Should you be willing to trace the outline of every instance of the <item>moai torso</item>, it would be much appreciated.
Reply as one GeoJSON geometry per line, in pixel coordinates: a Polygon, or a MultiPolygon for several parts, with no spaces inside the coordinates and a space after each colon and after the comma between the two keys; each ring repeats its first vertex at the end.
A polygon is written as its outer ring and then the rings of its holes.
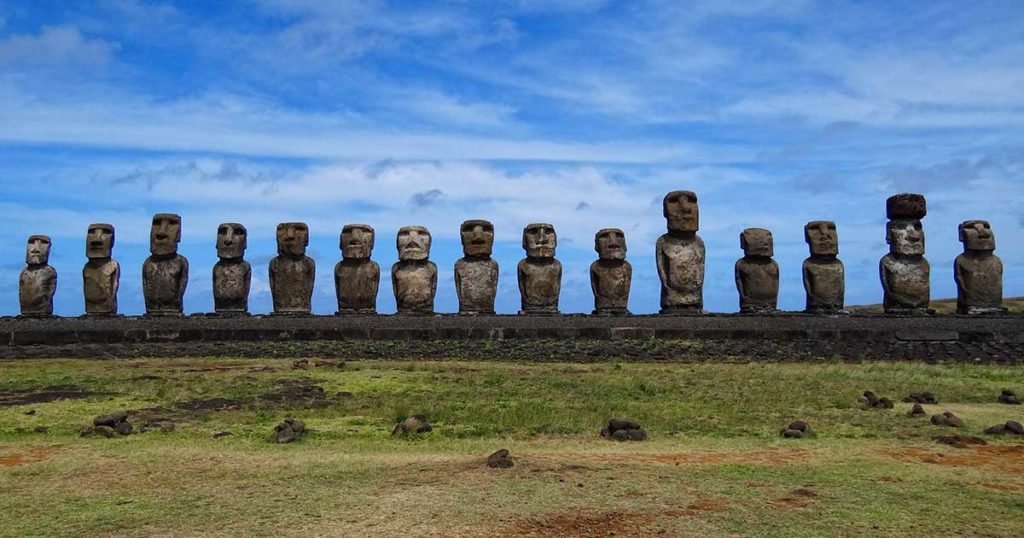
{"type": "Polygon", "coordinates": [[[433,312],[437,281],[437,269],[435,263],[425,260],[398,261],[392,268],[392,280],[398,313],[402,314],[415,313],[429,314],[433,312]]]}
{"type": "Polygon", "coordinates": [[[557,314],[562,272],[562,265],[555,257],[557,237],[554,227],[546,223],[533,223],[526,226],[523,233],[523,247],[528,257],[519,262],[517,269],[518,284],[521,296],[521,314],[557,314]]]}
{"type": "Polygon", "coordinates": [[[371,226],[364,224],[348,224],[343,227],[340,237],[339,247],[344,258],[335,266],[335,283],[339,314],[345,313],[376,314],[376,301],[379,288],[380,274],[379,265],[370,259],[375,241],[375,232],[371,226]]]}
{"type": "Polygon", "coordinates": [[[497,262],[492,259],[474,259],[462,258],[455,263],[455,281],[460,313],[493,314],[498,281],[499,269],[497,262]]]}
{"type": "Polygon", "coordinates": [[[244,313],[248,311],[248,300],[251,284],[251,265],[245,260],[221,260],[215,264],[213,271],[215,311],[219,313],[244,313]]]}
{"type": "Polygon", "coordinates": [[[624,232],[617,228],[607,228],[598,231],[595,236],[595,250],[600,258],[590,265],[590,280],[595,302],[594,315],[620,315],[629,314],[628,303],[632,273],[632,267],[625,259],[627,249],[624,232]]]}
{"type": "Polygon", "coordinates": [[[335,266],[335,282],[339,313],[376,313],[376,301],[379,287],[380,273],[379,264],[369,259],[344,259],[335,266]]]}
{"type": "Polygon", "coordinates": [[[43,235],[33,235],[28,238],[26,246],[26,268],[20,273],[19,282],[19,297],[21,316],[26,317],[48,317],[53,315],[53,299],[57,284],[57,272],[48,264],[52,243],[50,237],[43,235]]]}
{"type": "Polygon", "coordinates": [[[740,238],[741,247],[746,255],[735,263],[735,279],[739,297],[740,311],[744,313],[764,313],[776,311],[779,286],[779,266],[773,259],[773,239],[769,230],[758,228],[748,228],[741,233],[740,238]]]}
{"type": "Polygon", "coordinates": [[[456,262],[454,272],[456,292],[458,297],[460,314],[493,314],[500,266],[491,257],[494,238],[494,229],[492,224],[485,220],[467,220],[460,225],[460,236],[463,248],[464,257],[456,262]]]}
{"type": "Polygon", "coordinates": [[[927,309],[930,303],[930,267],[928,262],[923,256],[911,257],[904,257],[891,254],[887,254],[880,262],[880,276],[882,280],[884,293],[883,305],[886,310],[898,313],[903,310],[916,310],[927,309]]]}
{"type": "Polygon", "coordinates": [[[958,292],[957,311],[961,314],[1002,314],[1007,310],[1002,306],[1003,292],[1003,265],[999,257],[994,255],[995,243],[994,235],[988,222],[981,220],[970,220],[962,223],[959,227],[960,240],[964,245],[964,252],[954,260],[954,276],[958,292]]]}
{"type": "Polygon", "coordinates": [[[278,224],[277,231],[278,256],[272,259],[269,265],[270,284],[275,314],[309,314],[311,310],[311,303],[315,279],[315,263],[313,259],[305,255],[309,237],[309,230],[307,224],[296,222],[278,224]]]}
{"type": "Polygon", "coordinates": [[[429,260],[431,236],[428,230],[421,226],[407,226],[400,229],[396,238],[396,246],[400,260],[392,266],[392,281],[398,314],[433,314],[437,282],[437,269],[435,264],[429,260]]]}
{"type": "Polygon", "coordinates": [[[181,236],[181,217],[174,214],[156,214],[153,219],[150,238],[150,247],[152,255],[146,259],[143,265],[143,290],[147,314],[156,316],[169,315],[167,316],[181,315],[183,311],[183,297],[187,286],[189,265],[187,259],[177,253],[178,246],[181,236]]]}
{"type": "Polygon", "coordinates": [[[703,288],[705,272],[705,247],[703,241],[696,235],[699,228],[699,208],[696,194],[690,191],[672,191],[663,198],[663,215],[666,220],[668,232],[657,240],[655,257],[661,285],[661,314],[684,313],[701,313],[703,308],[703,288]]]}
{"type": "Polygon", "coordinates": [[[845,276],[844,265],[837,257],[839,251],[838,236],[835,223],[831,221],[811,221],[805,225],[805,240],[809,247],[811,255],[802,264],[803,283],[806,294],[806,311],[812,313],[834,313],[843,310],[845,296],[845,276]]]}
{"type": "Polygon", "coordinates": [[[85,311],[87,316],[109,316],[116,315],[118,310],[117,295],[119,286],[120,270],[118,262],[112,259],[112,251],[115,241],[115,231],[112,225],[104,223],[94,223],[89,226],[86,241],[86,253],[88,260],[83,269],[83,287],[85,303],[85,311]]]}

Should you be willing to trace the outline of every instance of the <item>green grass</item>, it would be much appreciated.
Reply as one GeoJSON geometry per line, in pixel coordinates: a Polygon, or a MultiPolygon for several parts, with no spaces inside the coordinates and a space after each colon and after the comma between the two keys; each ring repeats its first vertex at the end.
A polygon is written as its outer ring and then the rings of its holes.
{"type": "Polygon", "coordinates": [[[546,364],[483,362],[349,362],[345,368],[294,370],[283,360],[185,359],[124,361],[43,360],[0,362],[0,393],[70,384],[100,394],[83,399],[0,407],[0,536],[235,536],[239,535],[576,536],[683,534],[793,536],[850,535],[1024,535],[1024,441],[989,437],[987,446],[959,449],[933,443],[933,436],[954,433],[977,435],[987,426],[1010,419],[1024,420],[1024,409],[994,403],[1000,388],[1023,390],[1021,367],[900,363],[702,364],[546,364]],[[160,407],[180,416],[176,431],[107,439],[80,438],[77,433],[96,415],[115,410],[160,407]],[[905,415],[910,404],[898,403],[895,410],[862,410],[855,398],[866,389],[899,400],[909,392],[935,391],[941,404],[927,407],[930,413],[952,410],[967,422],[965,432],[944,429],[905,415]],[[259,396],[279,389],[281,380],[302,380],[324,388],[331,403],[318,408],[270,403],[259,396]],[[651,435],[647,443],[617,443],[600,439],[596,433],[611,416],[628,416],[641,422],[651,435]],[[314,433],[297,443],[278,446],[267,441],[274,425],[289,415],[303,419],[314,433]],[[391,438],[393,423],[410,414],[427,414],[435,431],[419,438],[391,438]],[[176,412],[176,402],[225,397],[243,402],[239,410],[194,413],[176,412]],[[813,440],[780,440],[777,430],[795,418],[808,420],[818,434],[813,440]],[[509,447],[518,463],[512,470],[493,470],[482,465],[487,453],[509,447]],[[231,431],[233,436],[211,439],[217,431],[231,431]]]}

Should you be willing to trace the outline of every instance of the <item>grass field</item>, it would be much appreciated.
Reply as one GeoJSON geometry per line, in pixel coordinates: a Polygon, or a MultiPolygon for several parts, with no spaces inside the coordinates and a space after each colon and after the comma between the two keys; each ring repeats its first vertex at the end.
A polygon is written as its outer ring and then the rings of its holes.
{"type": "Polygon", "coordinates": [[[1024,392],[1024,369],[1018,367],[895,363],[711,364],[544,364],[484,362],[353,362],[298,370],[283,360],[198,360],[78,361],[42,360],[0,362],[0,534],[7,536],[784,536],[1024,536],[1024,440],[981,435],[983,428],[1009,419],[1024,420],[1024,408],[994,403],[1001,388],[1024,392]],[[863,410],[855,398],[867,389],[898,400],[910,392],[933,391],[940,400],[928,413],[952,410],[968,424],[962,432],[906,416],[909,404],[897,403],[895,410],[863,410]],[[79,438],[79,431],[97,415],[119,409],[132,410],[135,425],[156,417],[175,420],[176,430],[112,438],[79,438]],[[649,431],[649,441],[622,443],[600,439],[598,429],[612,416],[633,417],[649,431]],[[274,425],[289,415],[303,419],[313,431],[305,440],[279,445],[268,442],[274,425]],[[416,439],[390,436],[395,421],[410,414],[426,414],[435,430],[416,439]],[[795,418],[808,420],[818,435],[813,439],[783,440],[778,429],[795,418]],[[988,445],[957,448],[935,443],[932,437],[954,433],[985,437],[988,445]],[[510,469],[487,469],[485,457],[498,448],[510,449],[517,465],[510,469]]]}

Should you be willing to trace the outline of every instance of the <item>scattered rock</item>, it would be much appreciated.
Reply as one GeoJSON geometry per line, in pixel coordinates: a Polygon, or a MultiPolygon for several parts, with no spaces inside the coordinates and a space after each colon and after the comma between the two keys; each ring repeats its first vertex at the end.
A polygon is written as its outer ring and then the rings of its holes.
{"type": "Polygon", "coordinates": [[[623,418],[611,418],[608,423],[608,428],[612,431],[623,429],[625,430],[634,429],[639,429],[642,427],[637,423],[629,419],[623,418]]]}
{"type": "Polygon", "coordinates": [[[806,436],[803,431],[792,429],[784,429],[781,434],[786,438],[802,438],[806,436]]]}
{"type": "Polygon", "coordinates": [[[1010,420],[1003,424],[995,425],[984,430],[984,433],[991,435],[1002,435],[1006,434],[1011,435],[1024,435],[1024,425],[1018,422],[1010,420]]]}
{"type": "Polygon", "coordinates": [[[813,436],[814,434],[808,423],[801,420],[791,422],[791,423],[787,426],[781,430],[780,434],[786,438],[804,438],[813,436]]]}
{"type": "Polygon", "coordinates": [[[127,419],[128,415],[127,411],[117,411],[109,414],[98,416],[93,419],[93,426],[108,426],[113,427],[116,423],[123,422],[127,419]]]}
{"type": "Polygon", "coordinates": [[[931,417],[932,424],[940,426],[946,426],[958,428],[962,428],[965,427],[965,423],[961,419],[951,412],[948,411],[941,414],[936,414],[931,417]]]}
{"type": "Polygon", "coordinates": [[[627,430],[627,436],[629,440],[638,441],[643,441],[647,439],[647,435],[645,431],[641,428],[636,428],[627,430]]]}
{"type": "Polygon", "coordinates": [[[607,427],[601,428],[600,435],[602,438],[606,438],[611,437],[611,430],[607,427]]]}
{"type": "Polygon", "coordinates": [[[228,436],[232,436],[233,434],[232,432],[228,431],[220,431],[212,433],[212,438],[217,439],[228,436]]]}
{"type": "Polygon", "coordinates": [[[286,418],[285,421],[275,427],[274,436],[274,442],[279,443],[288,443],[306,436],[308,432],[305,427],[304,423],[300,420],[292,418],[286,418]]]}
{"type": "Polygon", "coordinates": [[[926,412],[921,404],[915,403],[911,409],[907,414],[912,417],[917,417],[926,416],[926,412]]]}
{"type": "Polygon", "coordinates": [[[1001,435],[1007,433],[1007,430],[1005,424],[998,424],[985,429],[983,433],[990,435],[1001,435]]]}
{"type": "Polygon", "coordinates": [[[36,414],[36,410],[34,409],[27,411],[23,414],[30,416],[32,416],[36,414]]]}
{"type": "Polygon", "coordinates": [[[123,436],[126,436],[131,434],[133,430],[133,426],[128,422],[122,421],[120,422],[116,422],[113,426],[114,430],[119,434],[123,436]]]}
{"type": "Polygon", "coordinates": [[[903,401],[909,403],[931,404],[933,405],[938,403],[936,396],[930,392],[921,392],[917,393],[912,393],[905,397],[903,401]]]}
{"type": "Polygon", "coordinates": [[[616,430],[612,433],[611,437],[615,440],[620,441],[624,441],[628,440],[628,430],[620,429],[621,430],[616,430]]]}
{"type": "Polygon", "coordinates": [[[405,419],[396,425],[392,432],[392,435],[403,435],[425,433],[432,431],[432,427],[424,415],[415,415],[405,419]]]}
{"type": "Polygon", "coordinates": [[[862,397],[857,399],[865,404],[866,408],[891,409],[894,407],[892,401],[888,398],[884,397],[880,398],[871,391],[865,391],[862,397]]]}
{"type": "Polygon", "coordinates": [[[602,428],[600,433],[602,437],[622,441],[630,440],[637,441],[643,441],[647,439],[647,434],[637,422],[623,418],[613,418],[609,420],[607,427],[602,428]]]}
{"type": "Polygon", "coordinates": [[[510,452],[506,449],[501,449],[491,454],[487,459],[487,466],[491,468],[510,468],[514,466],[514,462],[510,455],[510,452]]]}
{"type": "Polygon", "coordinates": [[[934,438],[935,441],[941,444],[945,444],[959,448],[965,448],[971,445],[988,445],[987,441],[979,437],[958,435],[953,435],[951,436],[939,436],[934,438]]]}
{"type": "Polygon", "coordinates": [[[1021,401],[1019,397],[1012,391],[1008,389],[1003,389],[997,400],[1001,403],[1012,405],[1020,405],[1021,401]]]}

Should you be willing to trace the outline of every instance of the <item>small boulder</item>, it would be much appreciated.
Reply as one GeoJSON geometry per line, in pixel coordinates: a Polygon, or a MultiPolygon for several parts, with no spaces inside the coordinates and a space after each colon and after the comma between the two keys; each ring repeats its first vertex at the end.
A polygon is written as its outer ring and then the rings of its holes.
{"type": "Polygon", "coordinates": [[[34,428],[34,432],[37,433],[44,433],[42,434],[48,433],[49,429],[48,427],[44,426],[38,426],[34,428]]]}
{"type": "Polygon", "coordinates": [[[1020,405],[1021,401],[1019,397],[1012,391],[1008,389],[1003,389],[997,400],[1001,403],[1012,405],[1020,405]]]}
{"type": "Polygon", "coordinates": [[[813,435],[811,428],[807,422],[800,420],[792,422],[780,431],[781,435],[786,438],[800,438],[809,437],[813,435]]]}
{"type": "Polygon", "coordinates": [[[219,431],[213,433],[212,436],[213,439],[217,439],[228,436],[232,436],[233,434],[232,432],[228,431],[219,431]]]}
{"type": "Polygon", "coordinates": [[[883,397],[879,399],[879,400],[875,406],[876,408],[889,409],[894,408],[894,404],[889,398],[883,397]]]}
{"type": "Polygon", "coordinates": [[[304,437],[308,432],[305,427],[304,423],[300,420],[288,417],[285,421],[275,427],[273,440],[277,443],[289,443],[297,439],[304,437]]]}
{"type": "Polygon", "coordinates": [[[514,466],[514,462],[510,455],[510,452],[506,449],[500,449],[490,455],[487,459],[487,466],[491,468],[510,468],[514,466]]]}
{"type": "Polygon", "coordinates": [[[612,432],[611,431],[608,427],[601,428],[600,435],[602,438],[606,438],[611,437],[612,432]]]}
{"type": "Polygon", "coordinates": [[[392,435],[402,435],[424,433],[432,431],[432,427],[425,416],[421,415],[414,415],[403,420],[403,421],[396,425],[392,432],[392,435]]]}
{"type": "Polygon", "coordinates": [[[97,426],[87,427],[81,431],[81,436],[86,437],[99,436],[107,438],[111,438],[115,436],[116,432],[112,427],[103,425],[97,426]]]}
{"type": "Polygon", "coordinates": [[[998,424],[985,429],[983,433],[990,435],[1001,435],[1007,433],[1007,430],[1005,424],[998,424]]]}
{"type": "Polygon", "coordinates": [[[908,413],[908,415],[912,417],[916,417],[925,416],[926,413],[922,405],[916,402],[908,413]]]}
{"type": "Polygon", "coordinates": [[[611,431],[619,430],[623,430],[638,429],[642,427],[636,422],[625,418],[614,418],[609,420],[608,427],[611,431]]]}
{"type": "Polygon", "coordinates": [[[628,430],[624,429],[615,430],[612,434],[612,438],[619,441],[624,441],[628,440],[628,430]]]}
{"type": "Polygon", "coordinates": [[[627,439],[634,441],[643,441],[647,439],[646,431],[641,428],[636,428],[627,430],[627,439]]]}
{"type": "Polygon", "coordinates": [[[961,428],[965,427],[965,424],[962,419],[961,419],[952,413],[953,412],[948,412],[943,413],[947,418],[947,422],[948,426],[957,428],[961,428]]]}
{"type": "Polygon", "coordinates": [[[1024,435],[1024,427],[1021,423],[1016,421],[1010,420],[1005,423],[1005,429],[1009,432],[1016,435],[1024,435]]]}
{"type": "Polygon", "coordinates": [[[131,434],[133,430],[133,426],[127,421],[120,422],[116,422],[113,427],[116,432],[122,436],[126,436],[131,434]]]}
{"type": "Polygon", "coordinates": [[[943,426],[948,426],[948,418],[943,414],[935,414],[930,418],[932,425],[943,426]]]}
{"type": "Polygon", "coordinates": [[[794,429],[785,429],[781,431],[784,438],[801,438],[805,437],[805,433],[802,431],[794,429]]]}
{"type": "Polygon", "coordinates": [[[128,416],[127,411],[119,411],[95,417],[93,420],[93,426],[107,426],[112,427],[117,423],[126,421],[128,416]]]}

